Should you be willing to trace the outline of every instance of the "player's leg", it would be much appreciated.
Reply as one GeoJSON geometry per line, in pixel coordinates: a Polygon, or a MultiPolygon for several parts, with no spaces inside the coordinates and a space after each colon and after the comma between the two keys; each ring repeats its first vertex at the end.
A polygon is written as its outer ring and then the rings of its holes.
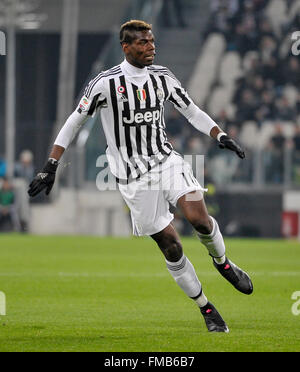
{"type": "Polygon", "coordinates": [[[221,274],[223,276],[237,289],[243,293],[247,294],[251,294],[253,290],[252,282],[247,274],[228,259],[225,255],[225,244],[217,222],[214,218],[208,215],[207,209],[201,191],[195,191],[178,199],[177,205],[181,210],[185,217],[192,225],[195,229],[200,240],[205,246],[212,257],[214,265],[221,274]]]}
{"type": "Polygon", "coordinates": [[[161,232],[151,235],[163,253],[167,264],[167,269],[181,289],[185,292],[187,296],[193,299],[199,307],[206,323],[208,330],[212,332],[228,332],[228,328],[221,316],[215,308],[207,299],[202,289],[202,286],[199,280],[192,264],[184,254],[180,239],[174,227],[170,224],[164,229],[161,232]]]}
{"type": "MultiPolygon", "coordinates": [[[[209,331],[226,332],[228,330],[226,325],[214,307],[207,300],[202,290],[202,286],[198,279],[193,266],[183,252],[179,237],[171,223],[173,216],[170,212],[169,203],[164,190],[160,186],[161,169],[153,169],[152,171],[141,177],[139,181],[134,181],[127,185],[119,185],[119,189],[126,203],[130,209],[134,234],[138,236],[150,236],[155,240],[162,251],[165,257],[168,270],[182,290],[197,303],[205,320],[209,331]],[[149,181],[151,181],[151,189],[149,189],[149,181]]],[[[171,160],[169,158],[163,165],[167,167],[167,162],[171,160]]],[[[173,195],[176,199],[178,195],[173,195]]]]}
{"type": "Polygon", "coordinates": [[[203,193],[200,191],[196,191],[183,196],[178,199],[177,205],[180,209],[185,217],[191,224],[197,232],[200,240],[206,247],[210,255],[219,263],[223,263],[225,260],[225,246],[223,238],[220,231],[216,220],[209,215],[203,198],[203,193]]]}

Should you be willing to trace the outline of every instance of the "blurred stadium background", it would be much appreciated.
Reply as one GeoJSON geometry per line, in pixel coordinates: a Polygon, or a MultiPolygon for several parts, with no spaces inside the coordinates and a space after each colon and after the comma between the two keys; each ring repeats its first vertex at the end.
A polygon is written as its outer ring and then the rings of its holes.
{"type": "MultiPolygon", "coordinates": [[[[77,104],[87,82],[100,71],[120,63],[122,55],[118,40],[118,31],[121,24],[130,19],[143,19],[153,24],[157,47],[156,64],[168,66],[180,80],[196,103],[209,114],[231,135],[238,139],[246,149],[247,159],[242,162],[230,153],[220,150],[214,141],[200,134],[169,105],[166,113],[168,135],[177,151],[190,155],[205,154],[205,186],[209,189],[206,199],[210,213],[218,219],[225,236],[270,237],[300,237],[300,93],[300,56],[292,50],[292,33],[300,29],[300,0],[109,0],[0,0],[0,29],[6,36],[5,55],[0,56],[0,167],[1,189],[0,230],[39,234],[74,234],[120,236],[131,236],[130,218],[118,191],[99,191],[96,186],[96,178],[102,168],[97,165],[97,158],[105,152],[106,145],[99,118],[90,119],[64,157],[60,168],[58,184],[50,199],[42,196],[30,201],[26,193],[28,184],[35,172],[43,166],[59,129],[77,104]]],[[[177,214],[175,224],[182,235],[192,235],[192,230],[177,214]]]]}

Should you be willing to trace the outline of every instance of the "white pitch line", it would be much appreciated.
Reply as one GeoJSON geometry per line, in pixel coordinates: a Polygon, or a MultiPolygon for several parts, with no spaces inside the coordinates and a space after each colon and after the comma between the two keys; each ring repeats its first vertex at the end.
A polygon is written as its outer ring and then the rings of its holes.
{"type": "MultiPolygon", "coordinates": [[[[34,273],[30,272],[26,273],[14,273],[16,272],[2,273],[0,271],[0,277],[57,277],[66,278],[70,277],[87,278],[99,277],[100,278],[110,277],[121,278],[153,278],[168,277],[171,275],[167,272],[145,273],[119,273],[116,271],[114,272],[102,272],[95,273],[81,272],[63,272],[46,274],[44,273],[34,273]]],[[[250,276],[255,277],[255,276],[276,277],[295,277],[300,276],[300,272],[296,271],[282,271],[270,272],[257,271],[253,272],[248,272],[250,276]]],[[[220,274],[216,272],[206,271],[197,271],[199,278],[207,276],[219,276],[220,274]]]]}

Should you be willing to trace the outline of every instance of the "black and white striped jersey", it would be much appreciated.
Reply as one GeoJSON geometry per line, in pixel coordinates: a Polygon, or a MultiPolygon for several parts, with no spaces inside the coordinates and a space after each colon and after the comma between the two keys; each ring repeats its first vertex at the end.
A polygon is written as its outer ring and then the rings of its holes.
{"type": "MultiPolygon", "coordinates": [[[[127,182],[131,179],[136,179],[153,168],[157,164],[164,161],[171,153],[173,149],[166,136],[164,114],[164,103],[169,100],[191,123],[197,127],[196,122],[203,120],[196,114],[200,112],[206,116],[204,122],[205,129],[197,128],[208,135],[210,130],[216,124],[194,104],[183,87],[171,72],[165,67],[153,65],[140,69],[133,66],[124,60],[121,64],[101,73],[90,81],[76,110],[76,115],[83,117],[92,116],[99,110],[107,142],[107,149],[106,153],[111,171],[120,183],[127,182]]],[[[60,139],[60,135],[56,143],[60,145],[60,139]]]]}

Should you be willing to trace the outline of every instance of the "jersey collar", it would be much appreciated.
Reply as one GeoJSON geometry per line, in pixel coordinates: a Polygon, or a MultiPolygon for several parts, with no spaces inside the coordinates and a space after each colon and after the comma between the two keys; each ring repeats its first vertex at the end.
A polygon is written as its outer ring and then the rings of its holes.
{"type": "Polygon", "coordinates": [[[138,68],[132,65],[125,59],[124,60],[121,64],[121,66],[126,73],[126,75],[127,75],[133,78],[137,77],[138,78],[145,77],[148,73],[147,67],[142,68],[138,68]]]}

